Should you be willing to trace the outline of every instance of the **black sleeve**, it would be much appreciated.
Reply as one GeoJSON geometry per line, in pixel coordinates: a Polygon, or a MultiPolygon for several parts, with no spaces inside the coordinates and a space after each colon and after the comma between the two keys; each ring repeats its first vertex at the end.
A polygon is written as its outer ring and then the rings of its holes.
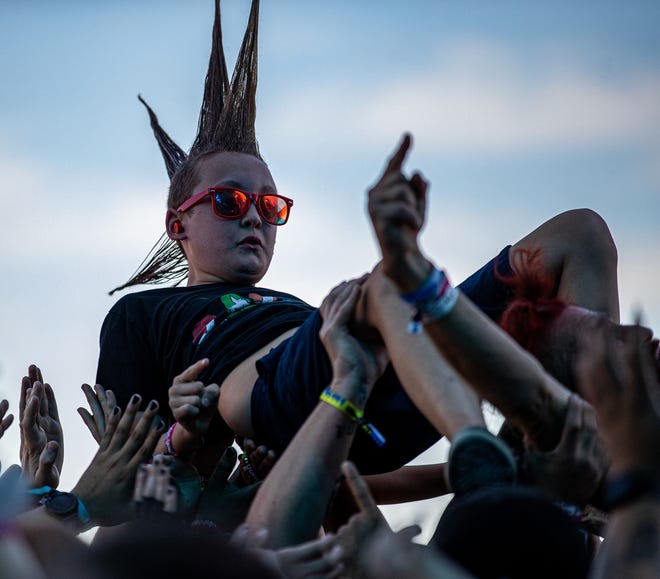
{"type": "Polygon", "coordinates": [[[142,396],[142,409],[152,399],[157,400],[160,406],[160,416],[169,417],[167,392],[168,386],[163,376],[162,369],[157,352],[158,348],[149,320],[140,310],[124,300],[120,300],[107,315],[102,327],[100,337],[100,351],[96,379],[97,383],[115,393],[119,406],[124,410],[133,392],[142,396]]]}

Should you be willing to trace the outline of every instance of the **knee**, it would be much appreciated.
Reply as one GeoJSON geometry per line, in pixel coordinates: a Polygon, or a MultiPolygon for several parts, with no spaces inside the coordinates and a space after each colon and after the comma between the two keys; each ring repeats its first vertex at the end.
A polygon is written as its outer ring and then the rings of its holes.
{"type": "Polygon", "coordinates": [[[595,211],[585,208],[580,208],[563,213],[558,217],[562,222],[562,229],[570,239],[570,246],[587,256],[590,261],[608,265],[616,267],[618,258],[617,249],[606,221],[595,211]]]}

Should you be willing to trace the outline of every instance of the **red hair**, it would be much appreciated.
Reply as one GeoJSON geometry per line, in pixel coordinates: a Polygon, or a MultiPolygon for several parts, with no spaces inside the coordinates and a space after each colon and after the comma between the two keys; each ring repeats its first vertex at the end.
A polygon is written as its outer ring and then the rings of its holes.
{"type": "Polygon", "coordinates": [[[504,276],[495,267],[495,274],[499,280],[510,286],[514,296],[501,316],[499,325],[523,347],[533,353],[544,340],[547,330],[568,305],[556,295],[555,281],[548,276],[544,270],[542,260],[542,251],[538,249],[532,250],[520,249],[509,253],[509,259],[513,273],[509,276],[504,276]]]}

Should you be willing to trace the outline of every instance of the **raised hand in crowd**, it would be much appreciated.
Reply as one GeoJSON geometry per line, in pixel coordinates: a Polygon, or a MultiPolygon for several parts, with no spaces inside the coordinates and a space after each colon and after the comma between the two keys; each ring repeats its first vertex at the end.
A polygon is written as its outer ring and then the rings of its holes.
{"type": "Polygon", "coordinates": [[[244,521],[247,513],[261,483],[257,483],[240,487],[229,480],[232,472],[236,464],[237,456],[236,450],[230,446],[225,451],[211,476],[207,482],[198,504],[195,526],[207,526],[218,527],[226,531],[233,531],[244,521]]]}
{"type": "Polygon", "coordinates": [[[657,340],[652,341],[647,329],[640,326],[625,333],[601,324],[581,344],[577,368],[581,393],[594,406],[612,461],[612,473],[616,473],[636,469],[660,473],[660,384],[654,358],[657,354],[658,346],[657,340]]]}
{"type": "Polygon", "coordinates": [[[99,445],[105,433],[106,425],[117,403],[114,393],[110,390],[104,389],[101,385],[97,384],[93,388],[87,384],[83,384],[81,388],[86,398],[90,408],[91,413],[86,409],[81,407],[76,409],[90,432],[99,445]]]}
{"type": "Polygon", "coordinates": [[[604,543],[595,560],[590,577],[601,579],[612,579],[620,577],[655,578],[660,572],[660,384],[657,371],[658,340],[651,340],[648,330],[638,326],[623,332],[602,323],[587,339],[582,339],[577,364],[580,391],[594,406],[612,461],[608,483],[607,501],[611,510],[611,516],[604,543]]]}
{"type": "Polygon", "coordinates": [[[413,528],[407,528],[397,533],[385,528],[377,528],[368,540],[366,545],[362,551],[361,561],[365,576],[375,579],[399,579],[403,577],[419,579],[474,579],[473,575],[463,570],[437,550],[414,543],[411,539],[415,536],[417,530],[413,528]]]}
{"type": "Polygon", "coordinates": [[[133,394],[123,415],[119,407],[115,406],[108,420],[98,451],[72,491],[85,506],[93,523],[99,525],[114,525],[130,519],[131,514],[130,507],[138,468],[141,463],[150,460],[159,438],[165,429],[165,423],[157,417],[158,403],[152,400],[138,418],[141,399],[139,395],[133,394]]]}
{"type": "Polygon", "coordinates": [[[595,411],[592,406],[574,393],[568,400],[567,412],[561,438],[554,450],[543,452],[529,448],[526,454],[526,464],[531,484],[548,492],[558,499],[582,507],[589,503],[602,481],[610,464],[603,439],[597,427],[595,411]]]}
{"type": "Polygon", "coordinates": [[[190,366],[173,379],[173,385],[168,389],[169,405],[176,423],[171,427],[167,442],[170,446],[167,450],[174,453],[178,456],[185,457],[202,446],[204,441],[204,436],[217,412],[217,404],[221,390],[217,384],[205,385],[196,378],[208,366],[209,362],[208,358],[203,358],[190,366]]]}
{"type": "Polygon", "coordinates": [[[247,438],[243,440],[242,447],[243,451],[239,456],[239,462],[238,467],[232,476],[230,481],[241,486],[248,484],[253,484],[264,479],[273,467],[277,459],[277,454],[263,445],[257,446],[252,439],[247,438]]]}
{"type": "Polygon", "coordinates": [[[156,455],[151,463],[142,463],[139,467],[136,477],[133,498],[134,520],[141,523],[157,524],[163,521],[170,522],[177,512],[178,502],[177,489],[171,479],[169,469],[162,456],[156,455]]]}
{"type": "Polygon", "coordinates": [[[470,575],[441,555],[425,546],[413,543],[412,539],[422,531],[418,526],[408,527],[397,533],[392,531],[377,506],[366,482],[352,462],[343,462],[341,469],[354,500],[361,511],[352,517],[346,525],[340,529],[337,535],[338,542],[344,553],[344,562],[347,578],[370,577],[381,579],[408,577],[423,579],[470,579],[470,575]]]}
{"type": "MultiPolygon", "coordinates": [[[[332,381],[324,394],[332,397],[330,402],[322,399],[301,427],[262,485],[248,514],[247,521],[251,528],[264,528],[268,530],[268,543],[270,547],[280,548],[298,544],[316,536],[322,524],[342,461],[346,459],[358,426],[352,415],[331,403],[340,400],[351,404],[354,413],[362,413],[374,383],[384,370],[387,360],[384,348],[358,340],[349,330],[354,310],[361,293],[360,280],[341,283],[330,292],[321,305],[322,324],[319,334],[331,362],[333,373],[332,381]]],[[[365,418],[361,424],[375,440],[379,437],[365,418]]]]}
{"type": "Polygon", "coordinates": [[[22,379],[19,406],[20,438],[20,453],[23,475],[39,487],[44,485],[56,488],[58,484],[63,462],[64,449],[62,428],[60,423],[55,395],[50,385],[43,382],[42,372],[35,364],[28,367],[28,375],[22,379]]]}
{"type": "Polygon", "coordinates": [[[341,471],[345,478],[345,482],[358,509],[358,513],[352,515],[347,524],[340,528],[337,534],[338,542],[344,553],[344,563],[349,577],[364,576],[363,566],[361,562],[362,551],[366,543],[376,530],[381,529],[391,530],[382,513],[378,507],[365,482],[352,462],[346,461],[341,465],[341,471]]]}
{"type": "Polygon", "coordinates": [[[9,408],[9,404],[7,400],[3,399],[0,403],[0,439],[4,435],[5,431],[10,427],[13,422],[14,418],[13,414],[6,414],[9,408]]]}
{"type": "Polygon", "coordinates": [[[297,545],[276,550],[264,548],[269,533],[264,528],[252,533],[247,525],[240,525],[232,535],[231,544],[252,554],[277,575],[289,579],[331,579],[340,575],[345,568],[341,562],[343,551],[336,541],[336,536],[332,534],[327,534],[317,539],[297,545]]]}

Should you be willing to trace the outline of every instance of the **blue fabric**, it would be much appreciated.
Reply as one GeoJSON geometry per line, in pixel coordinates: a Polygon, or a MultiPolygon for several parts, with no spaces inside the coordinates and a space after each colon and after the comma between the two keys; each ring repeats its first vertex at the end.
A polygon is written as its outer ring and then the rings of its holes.
{"type": "MultiPolygon", "coordinates": [[[[322,390],[330,384],[332,376],[331,364],[318,335],[322,322],[319,312],[315,310],[292,337],[284,341],[257,362],[259,377],[252,392],[251,405],[252,421],[257,441],[280,453],[284,450],[304,421],[317,404],[322,390]]],[[[437,441],[441,436],[417,409],[403,389],[392,367],[388,366],[387,370],[375,385],[365,409],[365,416],[386,438],[386,445],[381,449],[362,431],[358,430],[349,457],[364,474],[394,470],[410,461],[437,441]]],[[[508,247],[457,287],[491,317],[498,318],[504,309],[509,295],[508,287],[495,276],[495,266],[501,275],[510,275],[508,247]]]]}

